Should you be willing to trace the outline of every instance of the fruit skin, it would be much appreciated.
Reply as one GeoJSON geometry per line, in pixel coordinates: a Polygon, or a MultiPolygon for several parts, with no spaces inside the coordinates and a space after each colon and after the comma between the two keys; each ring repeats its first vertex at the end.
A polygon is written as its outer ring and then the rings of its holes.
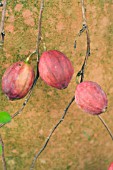
{"type": "Polygon", "coordinates": [[[113,163],[111,163],[108,169],[109,170],[113,170],[113,163]]]}
{"type": "Polygon", "coordinates": [[[2,89],[3,91],[7,96],[10,100],[20,99],[26,96],[26,95],[32,86],[34,81],[35,75],[33,68],[27,63],[23,62],[24,61],[21,61],[17,62],[13,64],[7,69],[6,70],[2,78],[2,89]]]}
{"type": "Polygon", "coordinates": [[[77,85],[77,87],[75,93],[75,100],[77,104],[80,108],[86,112],[87,112],[93,115],[97,115],[101,114],[101,113],[106,111],[107,106],[108,102],[106,94],[104,92],[98,84],[94,82],[89,81],[85,81],[77,85]]]}
{"type": "Polygon", "coordinates": [[[74,73],[74,70],[72,65],[69,59],[62,53],[56,50],[54,50],[44,51],[40,58],[39,63],[39,72],[40,76],[44,82],[50,86],[51,86],[58,89],[63,89],[67,87],[74,73]]]}

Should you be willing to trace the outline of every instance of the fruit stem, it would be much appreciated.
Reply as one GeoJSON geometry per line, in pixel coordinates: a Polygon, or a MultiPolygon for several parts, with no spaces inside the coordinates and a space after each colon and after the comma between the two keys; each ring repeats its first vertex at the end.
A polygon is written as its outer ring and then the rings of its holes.
{"type": "Polygon", "coordinates": [[[112,140],[113,140],[113,135],[111,131],[108,126],[100,115],[98,115],[98,117],[101,121],[108,132],[112,140]]]}
{"type": "Polygon", "coordinates": [[[32,52],[26,59],[25,62],[28,63],[30,59],[30,57],[32,57],[35,53],[36,55],[36,51],[32,52]]]}

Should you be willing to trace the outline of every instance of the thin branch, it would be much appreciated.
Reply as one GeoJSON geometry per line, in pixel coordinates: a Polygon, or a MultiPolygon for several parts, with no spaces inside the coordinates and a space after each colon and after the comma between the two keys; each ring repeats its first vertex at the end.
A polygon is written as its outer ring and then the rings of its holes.
{"type": "MultiPolygon", "coordinates": [[[[64,111],[64,112],[61,118],[58,122],[54,127],[49,135],[46,140],[43,146],[37,154],[35,155],[31,165],[30,170],[32,170],[34,167],[37,159],[42,152],[43,152],[47,145],[51,137],[55,130],[61,123],[64,119],[69,108],[73,102],[75,98],[75,95],[71,100],[68,105],[64,111]]],[[[83,65],[81,69],[81,72],[84,72],[85,67],[87,60],[87,59],[89,55],[88,50],[90,53],[90,42],[88,28],[86,23],[84,5],[82,0],[82,5],[83,21],[83,26],[82,30],[80,30],[79,36],[82,35],[80,34],[86,30],[87,40],[87,50],[85,59],[83,65]]],[[[83,81],[83,78],[84,74],[82,75],[81,73],[81,81],[83,81]]],[[[38,38],[40,38],[39,36],[38,38]]],[[[42,8],[43,10],[43,7],[42,8]]],[[[40,14],[41,16],[41,13],[40,14]]],[[[38,62],[38,59],[37,60],[38,62]]]]}
{"type": "MultiPolygon", "coordinates": [[[[34,86],[35,86],[39,76],[37,73],[37,75],[32,86],[32,87],[28,93],[27,97],[23,103],[21,108],[15,113],[11,116],[12,118],[12,119],[16,117],[16,116],[22,112],[29,100],[31,96],[34,86]]],[[[6,124],[8,123],[3,123],[5,124],[0,124],[0,128],[6,124]]]]}
{"type": "MultiPolygon", "coordinates": [[[[87,42],[87,46],[85,58],[82,66],[80,71],[78,72],[76,77],[80,77],[78,76],[82,77],[80,78],[80,82],[83,82],[84,77],[84,73],[88,58],[90,55],[90,39],[88,27],[86,19],[85,12],[84,0],[81,0],[82,7],[82,11],[83,23],[82,29],[80,31],[78,35],[79,37],[85,30],[86,32],[87,42]]],[[[76,47],[76,39],[75,42],[74,47],[76,47]]]]}
{"type": "Polygon", "coordinates": [[[3,170],[7,170],[5,158],[4,149],[4,145],[1,135],[0,136],[0,143],[2,147],[2,158],[3,166],[3,170]]]}
{"type": "Polygon", "coordinates": [[[81,0],[82,7],[82,11],[83,23],[85,25],[87,25],[86,16],[86,11],[84,3],[84,0],[81,0]]]}
{"type": "Polygon", "coordinates": [[[90,55],[90,40],[88,27],[86,19],[85,12],[84,0],[81,0],[82,8],[83,22],[83,26],[85,26],[86,30],[87,43],[87,47],[85,59],[81,69],[81,78],[80,82],[82,82],[84,78],[84,72],[87,62],[88,58],[90,55]]]}
{"type": "Polygon", "coordinates": [[[39,17],[38,30],[37,43],[37,62],[39,62],[39,49],[41,37],[41,25],[42,21],[41,23],[42,17],[42,15],[44,7],[44,0],[41,0],[40,10],[39,17]]]}
{"type": "Polygon", "coordinates": [[[108,132],[112,140],[113,140],[113,135],[111,131],[108,126],[100,115],[98,115],[98,117],[101,121],[108,132]]]}
{"type": "MultiPolygon", "coordinates": [[[[35,79],[33,84],[32,87],[28,93],[28,94],[23,104],[22,105],[22,106],[17,112],[12,115],[12,119],[16,117],[16,116],[22,112],[29,100],[31,96],[32,92],[32,91],[34,88],[34,87],[36,84],[39,77],[38,64],[39,63],[37,60],[37,71],[35,79]]],[[[39,22],[38,34],[37,38],[38,36],[37,41],[37,47],[36,51],[37,51],[37,55],[39,56],[39,47],[41,39],[39,38],[41,35],[41,28],[42,14],[43,10],[42,10],[44,6],[43,3],[44,5],[44,0],[42,0],[41,3],[40,9],[39,22]]],[[[0,128],[6,124],[4,123],[5,124],[0,124],[0,128]]],[[[31,55],[32,55],[36,52],[34,52],[30,55],[31,58],[31,55]]]]}
{"type": "Polygon", "coordinates": [[[7,0],[4,0],[3,5],[2,15],[0,27],[1,40],[1,44],[5,43],[4,42],[4,35],[5,37],[4,26],[5,18],[6,8],[7,0]]]}
{"type": "Polygon", "coordinates": [[[30,170],[33,170],[34,167],[37,159],[42,152],[43,152],[47,145],[49,141],[52,136],[52,135],[56,129],[61,123],[64,119],[66,115],[69,108],[73,102],[75,98],[76,97],[73,97],[65,109],[63,114],[61,118],[58,122],[53,128],[51,132],[47,138],[43,146],[36,155],[35,155],[31,165],[30,170]]]}
{"type": "MultiPolygon", "coordinates": [[[[86,17],[85,11],[86,12],[84,4],[84,0],[81,0],[82,8],[82,12],[83,22],[83,26],[78,35],[79,37],[86,29],[87,44],[86,55],[82,66],[80,71],[78,72],[76,76],[77,80],[77,83],[79,83],[78,80],[79,75],[80,77],[80,83],[83,82],[84,76],[84,71],[87,64],[88,57],[90,56],[90,40],[88,27],[86,17]]],[[[113,135],[111,131],[105,122],[99,114],[98,117],[101,121],[105,127],[112,139],[113,141],[113,135]]],[[[76,39],[75,42],[76,44],[76,39]]]]}

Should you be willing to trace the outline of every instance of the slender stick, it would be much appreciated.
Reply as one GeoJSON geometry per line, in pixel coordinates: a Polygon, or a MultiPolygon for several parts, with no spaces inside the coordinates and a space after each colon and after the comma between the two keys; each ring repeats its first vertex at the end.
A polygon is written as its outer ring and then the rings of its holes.
{"type": "MultiPolygon", "coordinates": [[[[33,85],[26,98],[20,109],[15,113],[12,115],[12,119],[16,117],[16,116],[22,112],[29,100],[31,96],[32,92],[32,91],[34,88],[34,87],[36,84],[39,77],[38,64],[39,63],[37,60],[37,71],[35,79],[33,85]]],[[[44,5],[42,4],[44,4],[44,0],[42,0],[41,3],[40,11],[39,20],[39,22],[38,34],[37,38],[38,36],[37,41],[37,46],[36,53],[37,51],[37,56],[39,56],[39,47],[41,39],[39,37],[41,37],[41,29],[42,15],[44,5]]],[[[6,124],[4,123],[5,124],[0,124],[0,128],[6,124]]],[[[34,51],[31,55],[35,53],[34,51]]]]}
{"type": "Polygon", "coordinates": [[[3,5],[2,15],[0,27],[1,41],[2,45],[4,42],[4,35],[5,37],[4,26],[5,18],[6,8],[7,0],[4,0],[3,5]]]}
{"type": "MultiPolygon", "coordinates": [[[[84,0],[81,0],[82,10],[83,24],[82,29],[79,31],[78,36],[80,36],[85,30],[86,32],[87,42],[87,46],[85,58],[82,66],[80,71],[77,73],[76,77],[77,77],[81,76],[80,81],[81,82],[83,82],[84,77],[84,73],[88,58],[90,55],[90,39],[88,27],[86,19],[85,12],[84,0]]],[[[76,47],[76,39],[75,42],[74,47],[76,47]]]]}
{"type": "MultiPolygon", "coordinates": [[[[88,58],[90,55],[90,40],[88,27],[86,18],[85,13],[85,11],[84,0],[81,0],[82,8],[83,22],[83,31],[81,31],[81,29],[79,34],[80,36],[82,32],[86,29],[87,43],[87,47],[85,59],[81,69],[78,73],[81,77],[80,83],[81,82],[82,82],[84,78],[84,73],[85,67],[87,63],[88,58]]],[[[101,121],[105,127],[112,139],[113,141],[113,135],[107,124],[105,122],[99,114],[98,117],[101,121]]]]}
{"type": "Polygon", "coordinates": [[[1,135],[0,136],[0,143],[2,147],[2,158],[3,166],[3,170],[7,170],[5,158],[4,149],[4,145],[1,135]]]}
{"type": "MultiPolygon", "coordinates": [[[[87,44],[87,48],[85,58],[82,66],[80,71],[79,72],[80,75],[78,75],[82,77],[81,78],[80,82],[82,82],[84,78],[84,73],[85,67],[87,63],[88,58],[90,55],[90,43],[89,32],[86,20],[85,13],[84,1],[82,0],[81,1],[82,7],[83,23],[83,28],[80,30],[79,35],[80,36],[82,32],[84,32],[86,29],[87,44]]],[[[50,140],[50,139],[52,136],[52,135],[56,129],[62,122],[64,119],[69,108],[73,102],[75,98],[76,97],[73,97],[64,111],[64,112],[61,118],[58,122],[53,128],[51,132],[48,137],[47,137],[45,142],[43,146],[36,155],[35,155],[31,165],[30,170],[34,170],[33,169],[35,165],[36,161],[42,152],[43,152],[47,145],[50,140]]],[[[99,117],[102,122],[108,131],[112,138],[111,130],[110,132],[110,130],[101,117],[99,117]]]]}
{"type": "MultiPolygon", "coordinates": [[[[30,170],[31,170],[33,169],[37,159],[39,156],[43,151],[46,147],[52,135],[55,130],[61,123],[64,119],[69,108],[73,102],[75,98],[76,97],[73,97],[64,111],[63,115],[56,125],[54,127],[49,135],[46,140],[43,146],[37,154],[35,155],[31,165],[30,170]]],[[[83,0],[80,2],[82,2],[82,6],[83,22],[83,27],[79,34],[80,34],[85,30],[86,30],[87,40],[87,49],[86,56],[84,62],[80,71],[81,71],[81,81],[83,81],[84,75],[84,70],[86,65],[87,59],[90,53],[90,42],[89,33],[86,21],[85,14],[85,10],[83,0]]],[[[41,13],[40,14],[41,16],[41,13]]]]}
{"type": "Polygon", "coordinates": [[[80,82],[82,82],[84,78],[84,72],[87,62],[88,58],[90,55],[90,40],[88,27],[86,19],[85,12],[84,0],[81,0],[82,8],[83,24],[83,27],[87,28],[86,29],[87,45],[87,47],[85,59],[81,69],[81,78],[80,82]]]}
{"type": "Polygon", "coordinates": [[[111,137],[112,141],[113,139],[113,135],[111,131],[108,126],[100,115],[98,115],[98,117],[101,121],[108,132],[111,137]]]}
{"type": "MultiPolygon", "coordinates": [[[[12,117],[12,119],[16,117],[16,116],[22,112],[29,100],[31,96],[33,89],[36,84],[37,80],[39,76],[37,74],[37,77],[36,77],[32,86],[32,87],[28,93],[27,97],[23,103],[20,109],[10,117],[12,117]]],[[[0,128],[6,124],[8,123],[2,123],[4,124],[0,124],[0,128]]]]}
{"type": "Polygon", "coordinates": [[[61,118],[58,122],[53,128],[46,140],[43,146],[36,155],[35,155],[31,165],[30,170],[33,170],[35,164],[37,159],[42,152],[43,152],[47,145],[49,141],[52,136],[52,135],[57,127],[59,126],[64,119],[66,115],[69,108],[73,102],[75,98],[76,97],[73,97],[65,109],[63,114],[61,118]]]}
{"type": "Polygon", "coordinates": [[[82,8],[82,14],[83,20],[83,24],[87,25],[86,16],[85,10],[86,12],[84,4],[84,0],[81,0],[82,8]]]}
{"type": "Polygon", "coordinates": [[[38,30],[37,43],[37,62],[39,62],[39,49],[41,37],[41,25],[42,21],[41,23],[42,17],[42,15],[44,7],[44,0],[41,0],[40,10],[39,17],[38,30]]]}

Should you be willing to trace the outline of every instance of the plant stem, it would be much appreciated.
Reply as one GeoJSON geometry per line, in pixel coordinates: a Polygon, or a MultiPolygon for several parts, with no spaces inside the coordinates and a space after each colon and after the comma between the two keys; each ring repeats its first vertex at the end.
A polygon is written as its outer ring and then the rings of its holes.
{"type": "MultiPolygon", "coordinates": [[[[37,159],[42,152],[43,152],[47,145],[51,137],[55,130],[61,123],[64,119],[69,108],[73,102],[75,98],[75,96],[74,96],[69,103],[64,111],[64,112],[61,118],[58,122],[54,127],[49,135],[46,140],[43,146],[37,154],[35,155],[31,165],[30,170],[34,170],[33,169],[37,159]]],[[[81,69],[81,81],[83,81],[84,74],[84,70],[86,65],[87,59],[90,53],[90,44],[89,33],[88,28],[86,22],[85,14],[85,10],[83,1],[80,2],[82,2],[82,6],[83,22],[83,27],[81,33],[80,31],[80,35],[84,30],[86,30],[87,40],[87,50],[85,59],[83,65],[81,69]]],[[[43,6],[41,6],[41,9],[43,9],[43,6]]],[[[37,62],[39,58],[40,57],[38,57],[37,62]]],[[[40,37],[39,35],[38,40],[40,37]]],[[[40,14],[41,16],[41,11],[40,14]]],[[[39,27],[40,29],[40,26],[39,27]]]]}
{"type": "MultiPolygon", "coordinates": [[[[82,28],[79,32],[78,36],[80,36],[85,30],[86,32],[87,42],[87,46],[85,58],[82,66],[80,71],[77,73],[76,77],[78,78],[80,75],[80,83],[83,82],[84,78],[84,74],[85,68],[87,64],[88,57],[90,56],[90,40],[89,31],[86,19],[85,12],[84,0],[81,0],[82,10],[83,23],[82,26],[83,24],[82,28]]],[[[75,42],[74,47],[76,47],[76,39],[75,42]]]]}
{"type": "Polygon", "coordinates": [[[47,145],[49,141],[52,136],[52,135],[56,129],[61,123],[64,119],[66,115],[69,108],[73,102],[75,98],[76,97],[73,97],[65,109],[63,114],[61,118],[58,122],[53,128],[48,137],[47,137],[45,142],[43,146],[36,155],[35,155],[31,165],[30,170],[33,170],[35,164],[37,159],[42,152],[43,152],[47,145]]]}
{"type": "MultiPolygon", "coordinates": [[[[34,86],[35,86],[39,76],[38,74],[37,77],[36,77],[32,86],[29,92],[28,93],[28,94],[20,109],[10,117],[12,117],[12,119],[16,117],[16,116],[22,112],[29,100],[31,96],[34,86]]],[[[8,123],[3,123],[5,124],[0,124],[0,128],[6,124],[8,123]]]]}
{"type": "Polygon", "coordinates": [[[4,149],[4,145],[1,135],[0,136],[0,143],[2,147],[2,158],[3,166],[3,170],[7,170],[5,158],[4,149]]]}
{"type": "Polygon", "coordinates": [[[30,58],[35,54],[36,54],[36,51],[32,52],[26,59],[25,62],[29,62],[30,58]]]}
{"type": "Polygon", "coordinates": [[[83,27],[87,28],[86,29],[87,45],[87,47],[85,59],[83,64],[81,68],[81,78],[80,82],[82,82],[84,78],[84,72],[87,62],[88,58],[90,55],[90,40],[88,27],[86,19],[85,12],[84,0],[81,0],[82,8],[83,24],[83,27]]]}
{"type": "MultiPolygon", "coordinates": [[[[80,36],[82,32],[84,32],[85,29],[86,31],[87,43],[87,47],[85,59],[82,66],[80,71],[78,72],[76,77],[77,77],[81,76],[80,83],[83,82],[84,76],[84,72],[87,62],[88,58],[90,55],[90,40],[88,27],[86,18],[85,13],[85,11],[84,0],[81,0],[82,8],[83,23],[83,28],[80,30],[79,35],[80,36]]],[[[111,131],[105,122],[99,114],[98,117],[101,121],[105,127],[112,139],[113,141],[113,136],[111,131]]]]}
{"type": "Polygon", "coordinates": [[[37,43],[37,62],[39,62],[39,49],[41,37],[41,27],[42,19],[42,15],[44,7],[44,0],[41,0],[40,10],[39,17],[38,30],[37,43]]]}
{"type": "Polygon", "coordinates": [[[6,8],[7,0],[4,0],[3,5],[2,15],[0,27],[1,41],[0,45],[2,45],[4,42],[4,35],[5,37],[4,26],[5,18],[6,8]]]}
{"type": "MultiPolygon", "coordinates": [[[[36,84],[39,77],[38,64],[39,63],[37,60],[37,71],[35,79],[33,84],[32,87],[28,93],[28,94],[24,102],[21,107],[17,112],[12,115],[12,119],[16,117],[16,116],[22,112],[29,100],[31,96],[32,92],[32,91],[34,88],[34,87],[36,84]]],[[[39,47],[41,39],[38,37],[41,37],[41,28],[42,14],[43,10],[42,10],[44,6],[43,3],[44,5],[44,0],[41,0],[40,12],[39,19],[39,23],[38,34],[37,38],[38,36],[37,41],[37,47],[36,52],[34,52],[30,55],[32,55],[37,52],[37,56],[39,56],[39,47]]],[[[6,124],[4,123],[5,124],[0,124],[0,128],[6,124]]]]}
{"type": "Polygon", "coordinates": [[[98,117],[101,121],[108,132],[112,140],[113,140],[113,135],[111,131],[108,126],[100,115],[98,115],[98,117]]]}

